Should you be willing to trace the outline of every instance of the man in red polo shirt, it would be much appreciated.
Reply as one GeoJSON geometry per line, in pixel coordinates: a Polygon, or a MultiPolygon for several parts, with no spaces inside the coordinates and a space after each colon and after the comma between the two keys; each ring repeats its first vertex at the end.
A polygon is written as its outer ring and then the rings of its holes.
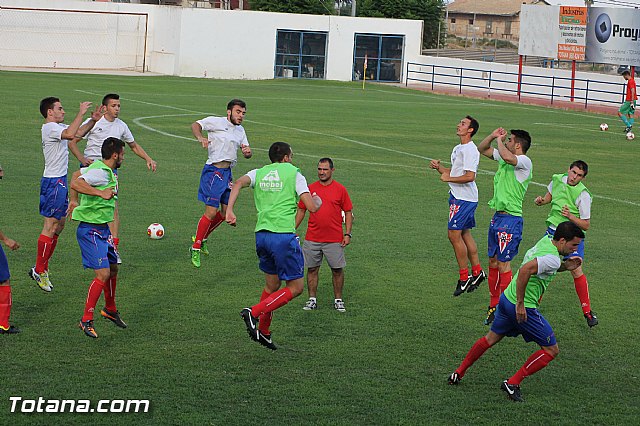
{"type": "MultiPolygon", "coordinates": [[[[334,293],[334,308],[341,313],[346,311],[342,294],[344,282],[344,268],[346,264],[344,253],[344,249],[351,241],[351,234],[353,218],[351,200],[345,187],[333,179],[334,165],[331,158],[321,158],[318,163],[318,176],[319,180],[309,185],[310,194],[319,196],[322,200],[324,208],[309,214],[308,227],[303,245],[303,252],[307,273],[307,280],[309,299],[303,308],[305,310],[317,310],[317,293],[319,270],[323,257],[327,258],[327,262],[332,270],[334,293]],[[343,234],[343,220],[345,227],[343,234]]],[[[296,217],[296,230],[304,218],[306,211],[305,205],[299,202],[296,217]]]]}

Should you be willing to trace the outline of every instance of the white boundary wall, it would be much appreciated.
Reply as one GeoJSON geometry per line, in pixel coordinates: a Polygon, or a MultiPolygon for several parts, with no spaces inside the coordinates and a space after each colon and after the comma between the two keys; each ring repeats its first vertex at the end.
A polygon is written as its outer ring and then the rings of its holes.
{"type": "MultiPolygon", "coordinates": [[[[191,77],[206,77],[236,79],[273,79],[277,29],[328,31],[328,40],[326,62],[326,79],[350,81],[352,76],[353,56],[355,33],[395,34],[405,36],[404,61],[413,60],[420,55],[423,21],[407,20],[288,14],[245,11],[233,11],[133,4],[93,2],[70,0],[0,0],[0,7],[11,7],[83,10],[140,13],[147,13],[149,17],[146,64],[146,70],[155,73],[191,77]]],[[[11,55],[24,55],[24,65],[34,62],[29,59],[30,52],[25,51],[11,55]]]]}

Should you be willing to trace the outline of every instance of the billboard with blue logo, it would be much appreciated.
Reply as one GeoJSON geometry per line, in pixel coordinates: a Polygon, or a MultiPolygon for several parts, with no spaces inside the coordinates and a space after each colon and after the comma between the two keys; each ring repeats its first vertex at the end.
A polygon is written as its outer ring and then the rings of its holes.
{"type": "Polygon", "coordinates": [[[640,10],[625,8],[590,8],[589,23],[587,29],[587,39],[586,60],[592,62],[631,65],[640,65],[640,10]]]}

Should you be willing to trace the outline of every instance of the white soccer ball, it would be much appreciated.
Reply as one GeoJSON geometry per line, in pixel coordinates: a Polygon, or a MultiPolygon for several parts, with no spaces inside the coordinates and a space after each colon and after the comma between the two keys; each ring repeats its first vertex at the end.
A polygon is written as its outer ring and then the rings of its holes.
{"type": "Polygon", "coordinates": [[[627,140],[633,140],[635,137],[634,133],[632,132],[628,132],[626,135],[627,140]]]}
{"type": "Polygon", "coordinates": [[[609,127],[608,124],[604,123],[600,124],[600,130],[603,131],[607,131],[609,127]]]}
{"type": "Polygon", "coordinates": [[[147,232],[148,236],[152,239],[159,239],[163,238],[164,234],[164,228],[161,224],[157,223],[154,223],[148,226],[147,232]]]}

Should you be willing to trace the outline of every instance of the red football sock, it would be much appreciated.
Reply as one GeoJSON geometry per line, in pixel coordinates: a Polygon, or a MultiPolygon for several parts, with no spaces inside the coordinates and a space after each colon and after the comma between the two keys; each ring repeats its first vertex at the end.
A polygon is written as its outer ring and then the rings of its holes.
{"type": "Polygon", "coordinates": [[[110,277],[109,282],[105,284],[104,288],[105,308],[112,312],[116,312],[117,310],[115,302],[117,275],[110,277]]]}
{"type": "Polygon", "coordinates": [[[463,377],[469,367],[478,359],[491,347],[487,341],[485,335],[476,341],[469,351],[464,359],[460,365],[456,370],[461,379],[463,377]]]}
{"type": "Polygon", "coordinates": [[[584,314],[588,314],[591,310],[590,299],[589,294],[588,283],[585,275],[584,274],[579,277],[574,279],[574,283],[577,294],[581,303],[581,307],[584,314]]]}
{"type": "Polygon", "coordinates": [[[211,221],[204,238],[208,238],[208,236],[225,220],[219,211],[216,214],[216,215],[212,221],[211,221]]]}
{"type": "Polygon", "coordinates": [[[468,268],[464,268],[466,269],[459,269],[459,274],[460,278],[458,278],[462,281],[466,281],[469,277],[469,272],[468,268]]]}
{"type": "Polygon", "coordinates": [[[477,276],[481,273],[482,269],[481,265],[479,264],[472,266],[472,274],[473,276],[477,276]]]}
{"type": "Polygon", "coordinates": [[[207,232],[210,226],[211,222],[204,214],[200,219],[197,226],[197,230],[194,243],[193,242],[192,248],[196,249],[200,249],[202,244],[202,239],[206,238],[207,232]]]}
{"type": "Polygon", "coordinates": [[[286,287],[273,293],[267,298],[263,300],[259,303],[252,307],[252,316],[258,318],[262,315],[273,311],[285,305],[294,298],[289,288],[286,287]]]}
{"type": "Polygon", "coordinates": [[[48,253],[50,252],[50,248],[53,243],[53,239],[42,234],[40,234],[37,244],[37,256],[36,260],[35,271],[39,274],[45,271],[46,262],[48,253]]]}
{"type": "Polygon", "coordinates": [[[488,281],[488,285],[490,293],[490,306],[494,307],[498,305],[500,293],[499,280],[499,269],[490,267],[489,270],[488,281]]]}
{"type": "MultiPolygon", "coordinates": [[[[259,318],[259,322],[258,329],[264,334],[270,335],[270,331],[269,329],[272,319],[273,314],[271,312],[263,314],[259,318]]],[[[263,290],[260,301],[267,299],[271,294],[264,290],[263,290]]]]}
{"type": "Polygon", "coordinates": [[[7,329],[10,327],[9,323],[9,319],[11,311],[12,301],[11,287],[8,285],[2,285],[0,288],[0,326],[5,329],[7,329]]]}
{"type": "Polygon", "coordinates": [[[117,251],[119,245],[120,239],[117,237],[113,237],[113,244],[115,247],[117,251]]]}
{"type": "Polygon", "coordinates": [[[511,270],[507,272],[501,273],[499,275],[499,280],[500,294],[502,294],[508,286],[513,278],[513,274],[511,270]]]}
{"type": "Polygon", "coordinates": [[[84,313],[81,321],[86,321],[93,320],[93,314],[98,300],[105,286],[105,283],[95,278],[92,282],[89,288],[87,297],[85,305],[84,313]]]}
{"type": "Polygon", "coordinates": [[[545,367],[555,358],[544,350],[540,349],[530,356],[525,363],[507,382],[508,384],[520,385],[520,384],[524,378],[533,374],[545,367]]]}
{"type": "Polygon", "coordinates": [[[45,270],[49,271],[49,261],[52,256],[54,252],[58,242],[59,234],[54,234],[50,248],[46,256],[45,265],[45,270]]]}

